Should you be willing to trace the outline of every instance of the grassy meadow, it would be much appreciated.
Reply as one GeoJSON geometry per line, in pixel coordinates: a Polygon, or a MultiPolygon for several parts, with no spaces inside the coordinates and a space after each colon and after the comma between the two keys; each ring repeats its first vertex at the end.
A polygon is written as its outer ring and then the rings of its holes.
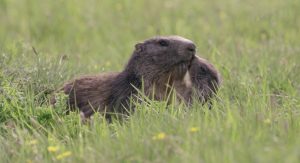
{"type": "Polygon", "coordinates": [[[25,162],[29,163],[48,162],[201,162],[288,162],[300,162],[300,8],[300,2],[296,0],[243,0],[212,0],[208,1],[188,0],[168,0],[164,1],[154,0],[125,0],[121,1],[103,0],[87,0],[83,1],[73,0],[0,0],[0,162],[25,162]],[[196,42],[200,56],[209,60],[220,72],[224,81],[211,109],[196,103],[190,109],[182,105],[169,105],[166,109],[166,102],[151,101],[137,106],[137,111],[124,122],[116,121],[108,123],[96,113],[90,124],[82,124],[78,113],[64,114],[63,98],[58,109],[52,109],[49,104],[49,94],[67,81],[80,75],[122,70],[133,50],[134,44],[155,35],[180,35],[196,42]]]}

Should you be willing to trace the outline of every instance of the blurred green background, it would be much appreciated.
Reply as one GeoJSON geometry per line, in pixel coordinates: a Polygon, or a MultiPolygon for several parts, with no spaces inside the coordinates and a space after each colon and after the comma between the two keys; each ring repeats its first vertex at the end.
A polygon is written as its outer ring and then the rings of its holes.
{"type": "MultiPolygon", "coordinates": [[[[283,1],[241,1],[235,0],[221,1],[215,0],[209,1],[198,1],[194,0],[186,1],[179,0],[163,1],[145,1],[135,0],[113,1],[97,0],[79,1],[73,0],[69,1],[59,0],[55,1],[17,0],[0,0],[0,16],[1,20],[0,35],[2,49],[9,49],[12,43],[18,42],[25,48],[35,47],[39,52],[52,57],[62,55],[66,55],[80,67],[89,71],[97,72],[108,65],[114,65],[108,69],[120,70],[132,52],[134,43],[156,35],[179,35],[189,38],[197,44],[200,55],[210,59],[218,65],[226,65],[226,61],[233,61],[229,64],[236,64],[244,62],[235,62],[237,57],[241,60],[245,59],[258,62],[259,58],[280,59],[284,57],[287,61],[295,53],[292,49],[298,45],[300,23],[299,14],[299,2],[295,0],[283,1]],[[267,51],[273,55],[266,54],[259,49],[267,51]]],[[[31,56],[28,56],[29,61],[31,56]]]]}

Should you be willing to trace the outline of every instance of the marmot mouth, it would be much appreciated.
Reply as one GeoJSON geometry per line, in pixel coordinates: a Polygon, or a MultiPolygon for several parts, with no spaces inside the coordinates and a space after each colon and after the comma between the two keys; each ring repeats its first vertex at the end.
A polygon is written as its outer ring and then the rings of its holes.
{"type": "Polygon", "coordinates": [[[196,54],[192,55],[187,59],[183,61],[180,62],[185,62],[188,66],[189,69],[191,65],[193,60],[194,60],[195,56],[195,55],[196,54]]]}

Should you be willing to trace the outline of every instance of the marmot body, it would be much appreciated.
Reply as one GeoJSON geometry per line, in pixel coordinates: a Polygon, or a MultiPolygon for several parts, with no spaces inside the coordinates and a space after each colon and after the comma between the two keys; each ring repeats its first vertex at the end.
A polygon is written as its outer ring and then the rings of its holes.
{"type": "Polygon", "coordinates": [[[169,36],[167,37],[157,37],[149,39],[141,43],[136,44],[134,51],[123,71],[119,73],[112,73],[102,74],[98,76],[89,76],[76,79],[66,84],[63,88],[64,93],[68,95],[68,104],[71,109],[78,107],[85,117],[89,117],[96,111],[111,113],[113,112],[124,113],[128,110],[130,97],[137,94],[137,89],[141,89],[143,84],[145,94],[150,96],[154,91],[154,99],[159,100],[163,100],[173,82],[182,80],[187,71],[192,59],[195,55],[196,47],[193,42],[184,38],[177,36],[169,36]]]}

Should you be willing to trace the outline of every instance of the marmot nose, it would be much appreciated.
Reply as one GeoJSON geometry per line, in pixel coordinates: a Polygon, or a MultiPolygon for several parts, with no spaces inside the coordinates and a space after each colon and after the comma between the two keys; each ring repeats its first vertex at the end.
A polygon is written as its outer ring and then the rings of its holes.
{"type": "Polygon", "coordinates": [[[195,44],[191,43],[187,45],[186,50],[191,53],[195,53],[196,52],[196,48],[195,44]]]}

